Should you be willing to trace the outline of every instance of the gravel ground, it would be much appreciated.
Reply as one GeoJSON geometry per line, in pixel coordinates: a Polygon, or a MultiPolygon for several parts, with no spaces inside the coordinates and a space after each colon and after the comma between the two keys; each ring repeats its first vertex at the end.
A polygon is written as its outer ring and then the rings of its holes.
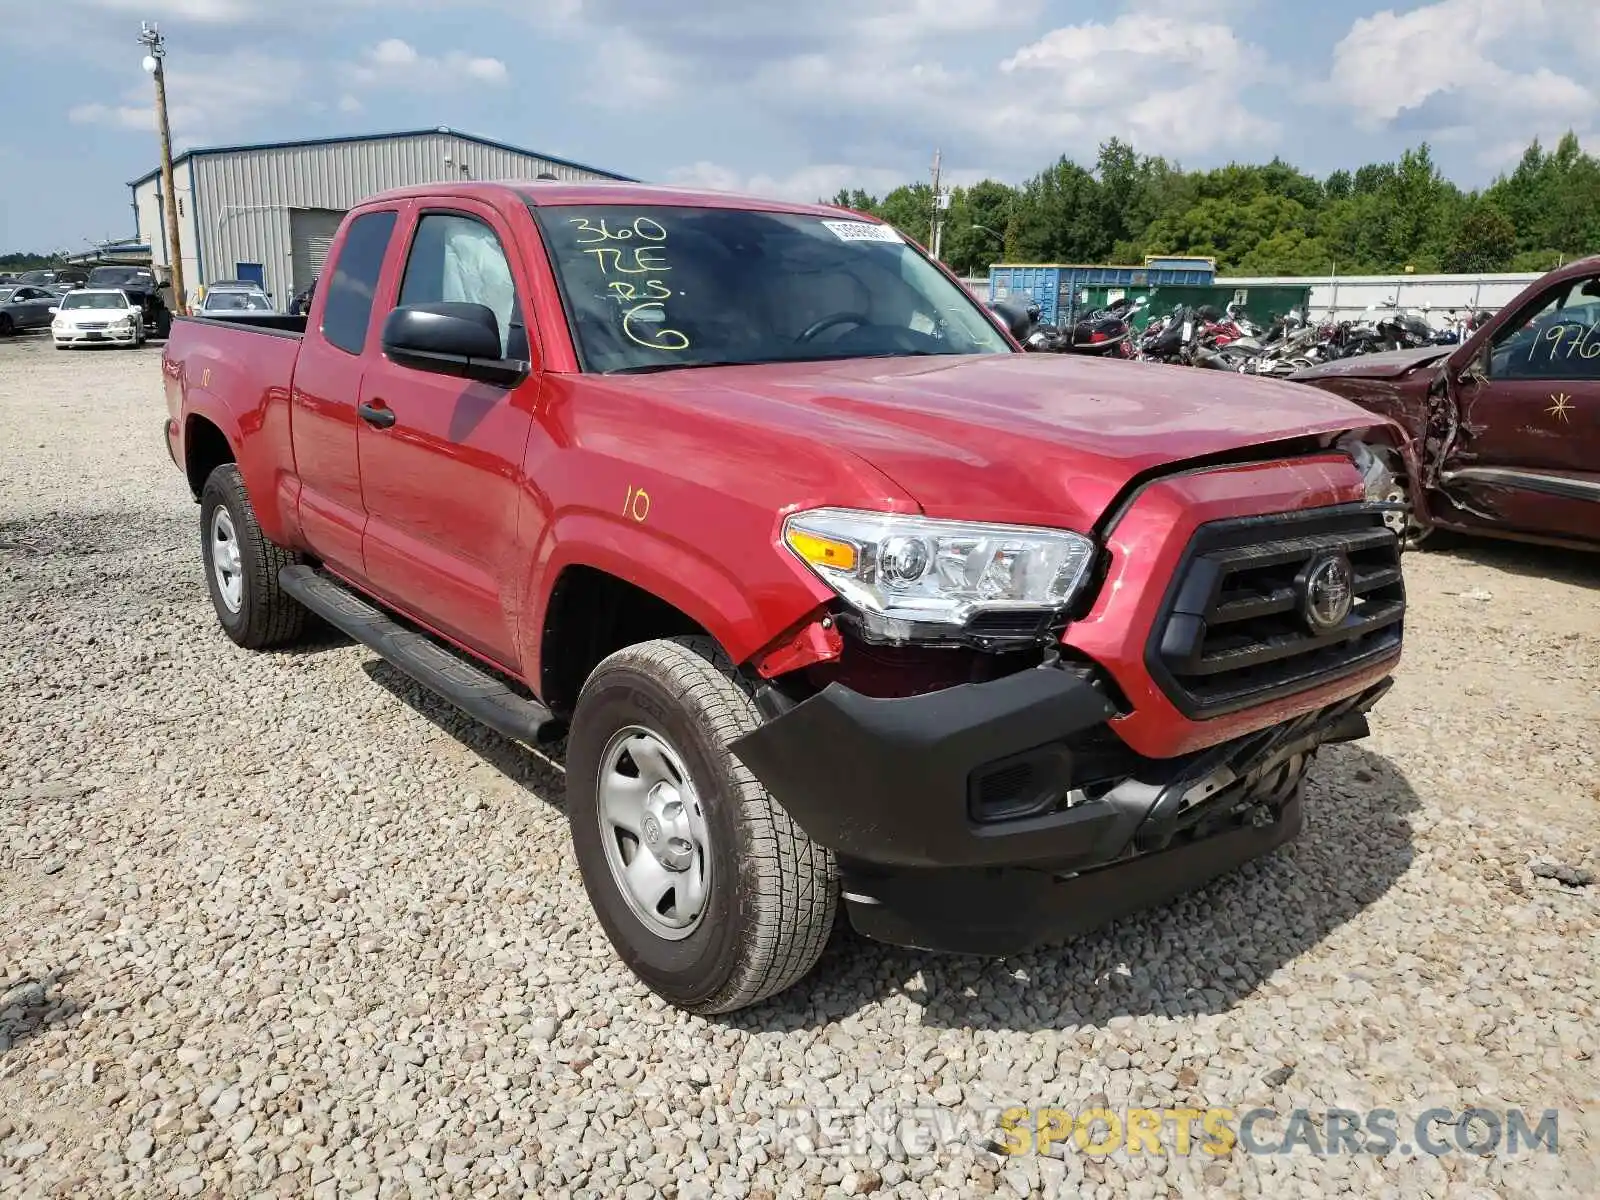
{"type": "Polygon", "coordinates": [[[713,1022],[677,1014],[647,994],[617,962],[585,904],[561,812],[561,762],[530,758],[404,683],[362,648],[332,640],[292,654],[239,652],[217,630],[200,575],[196,510],[162,449],[158,349],[57,354],[38,337],[0,344],[0,898],[0,1195],[760,1197],[838,1195],[1592,1196],[1599,1193],[1600,886],[1591,883],[1600,813],[1600,558],[1465,542],[1410,558],[1415,613],[1403,675],[1365,743],[1326,750],[1309,795],[1310,829],[1298,843],[1182,902],[1069,945],[994,964],[903,952],[840,939],[808,984],[762,1008],[713,1022]],[[1404,1123],[1430,1106],[1560,1109],[1559,1154],[1223,1155],[995,1156],[976,1138],[930,1146],[913,1132],[993,1131],[988,1105],[1396,1109],[1404,1123]],[[856,1109],[870,1101],[920,1111],[901,1142],[813,1153],[793,1135],[794,1108],[856,1109]]]}

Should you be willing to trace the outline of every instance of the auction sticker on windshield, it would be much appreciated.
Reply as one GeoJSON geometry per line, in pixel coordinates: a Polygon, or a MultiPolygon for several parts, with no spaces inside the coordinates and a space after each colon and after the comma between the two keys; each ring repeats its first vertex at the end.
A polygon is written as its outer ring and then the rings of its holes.
{"type": "Polygon", "coordinates": [[[903,239],[892,226],[867,222],[835,220],[825,220],[821,223],[831,230],[841,241],[902,243],[903,239]]]}

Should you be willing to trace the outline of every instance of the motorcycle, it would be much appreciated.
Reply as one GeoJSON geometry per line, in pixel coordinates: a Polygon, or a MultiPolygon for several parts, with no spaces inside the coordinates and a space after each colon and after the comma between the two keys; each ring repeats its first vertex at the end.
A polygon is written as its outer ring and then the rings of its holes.
{"type": "Polygon", "coordinates": [[[1036,301],[1009,298],[991,303],[989,307],[1005,324],[1027,351],[1041,353],[1066,353],[1133,358],[1131,321],[1146,301],[1119,301],[1103,310],[1097,310],[1086,315],[1066,328],[1040,322],[1041,308],[1036,301]]]}
{"type": "Polygon", "coordinates": [[[1103,309],[1089,312],[1074,323],[1067,338],[1066,352],[1093,355],[1132,358],[1134,354],[1132,340],[1134,320],[1147,304],[1147,299],[1141,297],[1137,300],[1119,299],[1103,309]]]}
{"type": "Polygon", "coordinates": [[[1151,322],[1137,343],[1135,356],[1142,360],[1190,366],[1197,325],[1196,313],[1186,305],[1179,305],[1165,318],[1151,322]]]}

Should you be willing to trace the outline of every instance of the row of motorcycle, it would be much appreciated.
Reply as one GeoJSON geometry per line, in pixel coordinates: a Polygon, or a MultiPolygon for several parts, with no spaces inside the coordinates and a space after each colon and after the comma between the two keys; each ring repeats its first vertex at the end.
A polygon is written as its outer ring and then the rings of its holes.
{"type": "Polygon", "coordinates": [[[1369,307],[1358,319],[1311,321],[1301,309],[1276,317],[1264,328],[1249,320],[1236,302],[1221,311],[1211,306],[1179,306],[1163,317],[1151,319],[1141,332],[1136,328],[1137,318],[1148,305],[1148,297],[1121,299],[1061,326],[1041,322],[1038,302],[1015,296],[991,305],[1027,350],[1042,353],[1068,353],[1127,358],[1251,374],[1282,377],[1323,362],[1360,355],[1464,341],[1490,314],[1486,312],[1446,312],[1441,329],[1423,311],[1400,309],[1391,302],[1369,307]]]}

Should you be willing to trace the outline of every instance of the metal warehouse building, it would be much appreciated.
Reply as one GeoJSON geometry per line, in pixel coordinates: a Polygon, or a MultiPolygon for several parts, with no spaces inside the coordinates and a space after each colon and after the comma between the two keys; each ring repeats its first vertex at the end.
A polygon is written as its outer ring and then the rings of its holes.
{"type": "MultiPolygon", "coordinates": [[[[255,145],[189,149],[174,160],[174,187],[186,287],[190,290],[219,278],[258,279],[281,307],[317,276],[343,213],[370,195],[390,188],[459,179],[536,179],[542,175],[568,181],[629,179],[624,176],[442,127],[428,130],[255,145]]],[[[131,183],[136,224],[135,242],[149,242],[157,268],[170,265],[159,169],[131,183]]]]}

